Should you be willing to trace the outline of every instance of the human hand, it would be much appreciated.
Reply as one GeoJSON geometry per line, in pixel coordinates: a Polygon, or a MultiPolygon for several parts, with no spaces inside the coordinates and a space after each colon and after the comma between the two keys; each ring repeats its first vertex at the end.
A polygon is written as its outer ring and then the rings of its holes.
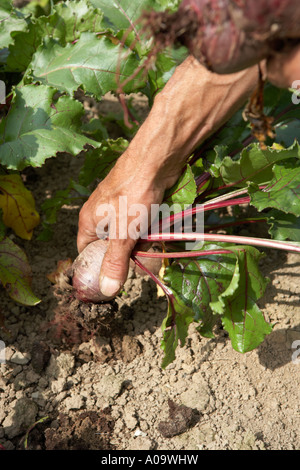
{"type": "Polygon", "coordinates": [[[153,204],[161,205],[167,182],[159,177],[161,173],[156,173],[154,168],[150,167],[147,171],[139,165],[134,156],[125,153],[108,175],[98,186],[81,209],[79,217],[79,227],[77,243],[79,253],[91,242],[108,235],[107,248],[102,264],[99,283],[101,293],[105,296],[110,298],[118,294],[127,277],[131,253],[136,244],[140,234],[146,231],[151,221],[151,208],[153,204]]]}
{"type": "Polygon", "coordinates": [[[110,224],[107,250],[102,263],[100,277],[100,290],[105,297],[113,297],[119,292],[127,277],[131,253],[138,240],[126,232],[122,239],[118,230],[120,219],[123,226],[129,227],[136,217],[136,213],[129,210],[136,204],[143,204],[144,216],[139,219],[144,228],[150,223],[151,206],[162,202],[165,190],[171,188],[177,181],[188,157],[196,147],[231,117],[245,101],[254,89],[258,78],[258,71],[256,67],[228,76],[219,76],[208,71],[193,57],[189,57],[176,71],[163,90],[156,98],[150,114],[135,136],[126,152],[121,156],[107,177],[101,182],[81,209],[79,219],[77,244],[79,253],[90,243],[102,237],[99,231],[100,225],[110,224]],[[105,204],[109,205],[112,215],[107,218],[105,213],[100,214],[101,209],[105,209],[105,204]],[[127,210],[121,210],[121,198],[126,198],[127,210]],[[112,237],[114,221],[117,229],[112,237]]]}

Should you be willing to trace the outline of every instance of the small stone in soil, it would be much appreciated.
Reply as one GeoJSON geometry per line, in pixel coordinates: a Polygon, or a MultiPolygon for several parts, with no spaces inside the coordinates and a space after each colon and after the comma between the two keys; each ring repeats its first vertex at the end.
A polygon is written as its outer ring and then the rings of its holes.
{"type": "Polygon", "coordinates": [[[193,426],[198,422],[199,418],[199,412],[195,410],[184,405],[178,405],[170,399],[168,400],[169,412],[169,421],[161,421],[158,426],[158,430],[159,430],[163,437],[169,438],[183,433],[193,426]]]}
{"type": "Polygon", "coordinates": [[[51,355],[50,352],[49,346],[43,342],[36,342],[33,346],[31,352],[31,363],[32,367],[37,374],[41,373],[47,365],[51,355]]]}

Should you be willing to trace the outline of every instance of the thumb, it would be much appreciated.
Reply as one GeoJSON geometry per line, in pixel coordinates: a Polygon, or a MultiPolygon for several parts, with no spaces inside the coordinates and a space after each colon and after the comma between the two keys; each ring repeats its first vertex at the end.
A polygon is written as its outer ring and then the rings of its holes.
{"type": "Polygon", "coordinates": [[[113,297],[117,295],[121,289],[127,278],[131,253],[136,243],[136,241],[129,238],[125,240],[110,240],[101,267],[99,283],[100,290],[103,295],[107,297],[113,297]]]}

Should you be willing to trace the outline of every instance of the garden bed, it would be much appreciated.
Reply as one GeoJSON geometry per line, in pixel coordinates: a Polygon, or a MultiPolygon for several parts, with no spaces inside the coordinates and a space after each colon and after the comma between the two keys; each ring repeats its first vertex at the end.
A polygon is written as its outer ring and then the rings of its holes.
{"type": "MultiPolygon", "coordinates": [[[[112,302],[99,308],[86,305],[83,309],[48,280],[47,275],[55,270],[58,261],[76,257],[76,239],[79,205],[64,206],[59,214],[52,241],[22,242],[33,270],[33,291],[43,301],[35,307],[17,306],[2,289],[0,302],[1,322],[1,336],[6,345],[6,364],[1,364],[0,387],[0,443],[6,449],[22,449],[29,429],[27,448],[32,449],[200,450],[204,449],[298,449],[300,444],[299,425],[299,409],[300,365],[292,361],[292,343],[300,338],[299,280],[300,270],[300,255],[269,250],[261,262],[261,270],[271,281],[259,305],[268,321],[274,324],[274,330],[256,350],[243,354],[234,351],[227,334],[219,324],[215,329],[215,339],[200,338],[195,324],[191,324],[186,346],[176,350],[176,360],[165,369],[161,368],[163,353],[159,345],[162,339],[161,324],[167,312],[167,299],[158,295],[156,286],[151,279],[130,272],[122,294],[112,302]]],[[[75,178],[82,165],[82,159],[63,154],[47,161],[41,169],[25,171],[27,188],[32,191],[39,209],[46,196],[66,187],[70,177],[75,178]]],[[[116,99],[102,100],[101,107],[116,106],[116,99]]],[[[89,104],[90,113],[97,113],[100,109],[89,104]]],[[[251,227],[251,234],[259,236],[256,225],[251,227]]],[[[145,114],[145,107],[142,101],[137,106],[145,114]]],[[[241,234],[246,235],[249,230],[244,228],[241,234]]]]}

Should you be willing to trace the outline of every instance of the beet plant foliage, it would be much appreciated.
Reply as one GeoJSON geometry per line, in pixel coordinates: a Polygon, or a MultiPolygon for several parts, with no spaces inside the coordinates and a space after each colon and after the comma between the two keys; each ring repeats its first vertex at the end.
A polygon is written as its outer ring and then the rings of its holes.
{"type": "MultiPolygon", "coordinates": [[[[60,208],[75,201],[83,203],[99,181],[103,179],[126,148],[140,124],[130,101],[125,104],[124,94],[140,92],[148,98],[151,107],[155,96],[170,78],[176,66],[189,53],[185,45],[178,48],[170,44],[156,52],[152,36],[146,33],[140,17],[145,10],[149,12],[177,11],[180,0],[94,0],[29,2],[21,8],[15,8],[10,0],[2,0],[0,8],[0,78],[1,82],[0,161],[0,282],[12,298],[25,305],[34,305],[40,301],[31,289],[31,271],[25,254],[18,245],[18,239],[47,241],[50,237],[60,208]],[[66,152],[75,156],[84,151],[85,159],[77,182],[71,179],[68,187],[45,200],[38,215],[33,197],[26,187],[23,176],[28,167],[38,168],[60,152],[66,152]],[[123,114],[83,120],[84,112],[82,97],[87,95],[99,102],[108,91],[117,95],[123,108],[123,114]],[[123,137],[112,139],[106,126],[111,120],[121,128],[123,137]],[[15,234],[15,243],[9,236],[15,234]]],[[[182,234],[174,229],[169,235],[158,231],[149,234],[146,240],[162,242],[163,253],[134,252],[131,257],[161,287],[168,298],[169,306],[163,326],[163,368],[175,359],[176,346],[185,344],[189,325],[196,321],[200,335],[212,338],[215,324],[220,320],[228,333],[234,349],[243,353],[257,347],[273,329],[256,303],[264,294],[268,281],[260,274],[259,265],[264,248],[300,252],[300,148],[297,138],[300,131],[300,106],[292,97],[293,90],[280,90],[266,83],[264,91],[264,113],[273,118],[274,136],[268,136],[264,146],[257,142],[241,110],[225,125],[189,157],[185,171],[177,183],[165,196],[164,202],[190,208],[184,214],[195,215],[199,203],[204,208],[205,233],[182,234]],[[144,256],[164,258],[165,271],[162,278],[147,270],[143,263],[144,256]],[[254,223],[267,227],[268,238],[238,236],[240,229],[254,223]],[[200,242],[190,251],[184,251],[187,240],[200,242]],[[251,214],[245,212],[245,204],[251,208],[251,214]],[[230,214],[225,211],[225,207],[232,207],[230,214]]],[[[179,210],[166,221],[173,223],[182,215],[179,210]]]]}

